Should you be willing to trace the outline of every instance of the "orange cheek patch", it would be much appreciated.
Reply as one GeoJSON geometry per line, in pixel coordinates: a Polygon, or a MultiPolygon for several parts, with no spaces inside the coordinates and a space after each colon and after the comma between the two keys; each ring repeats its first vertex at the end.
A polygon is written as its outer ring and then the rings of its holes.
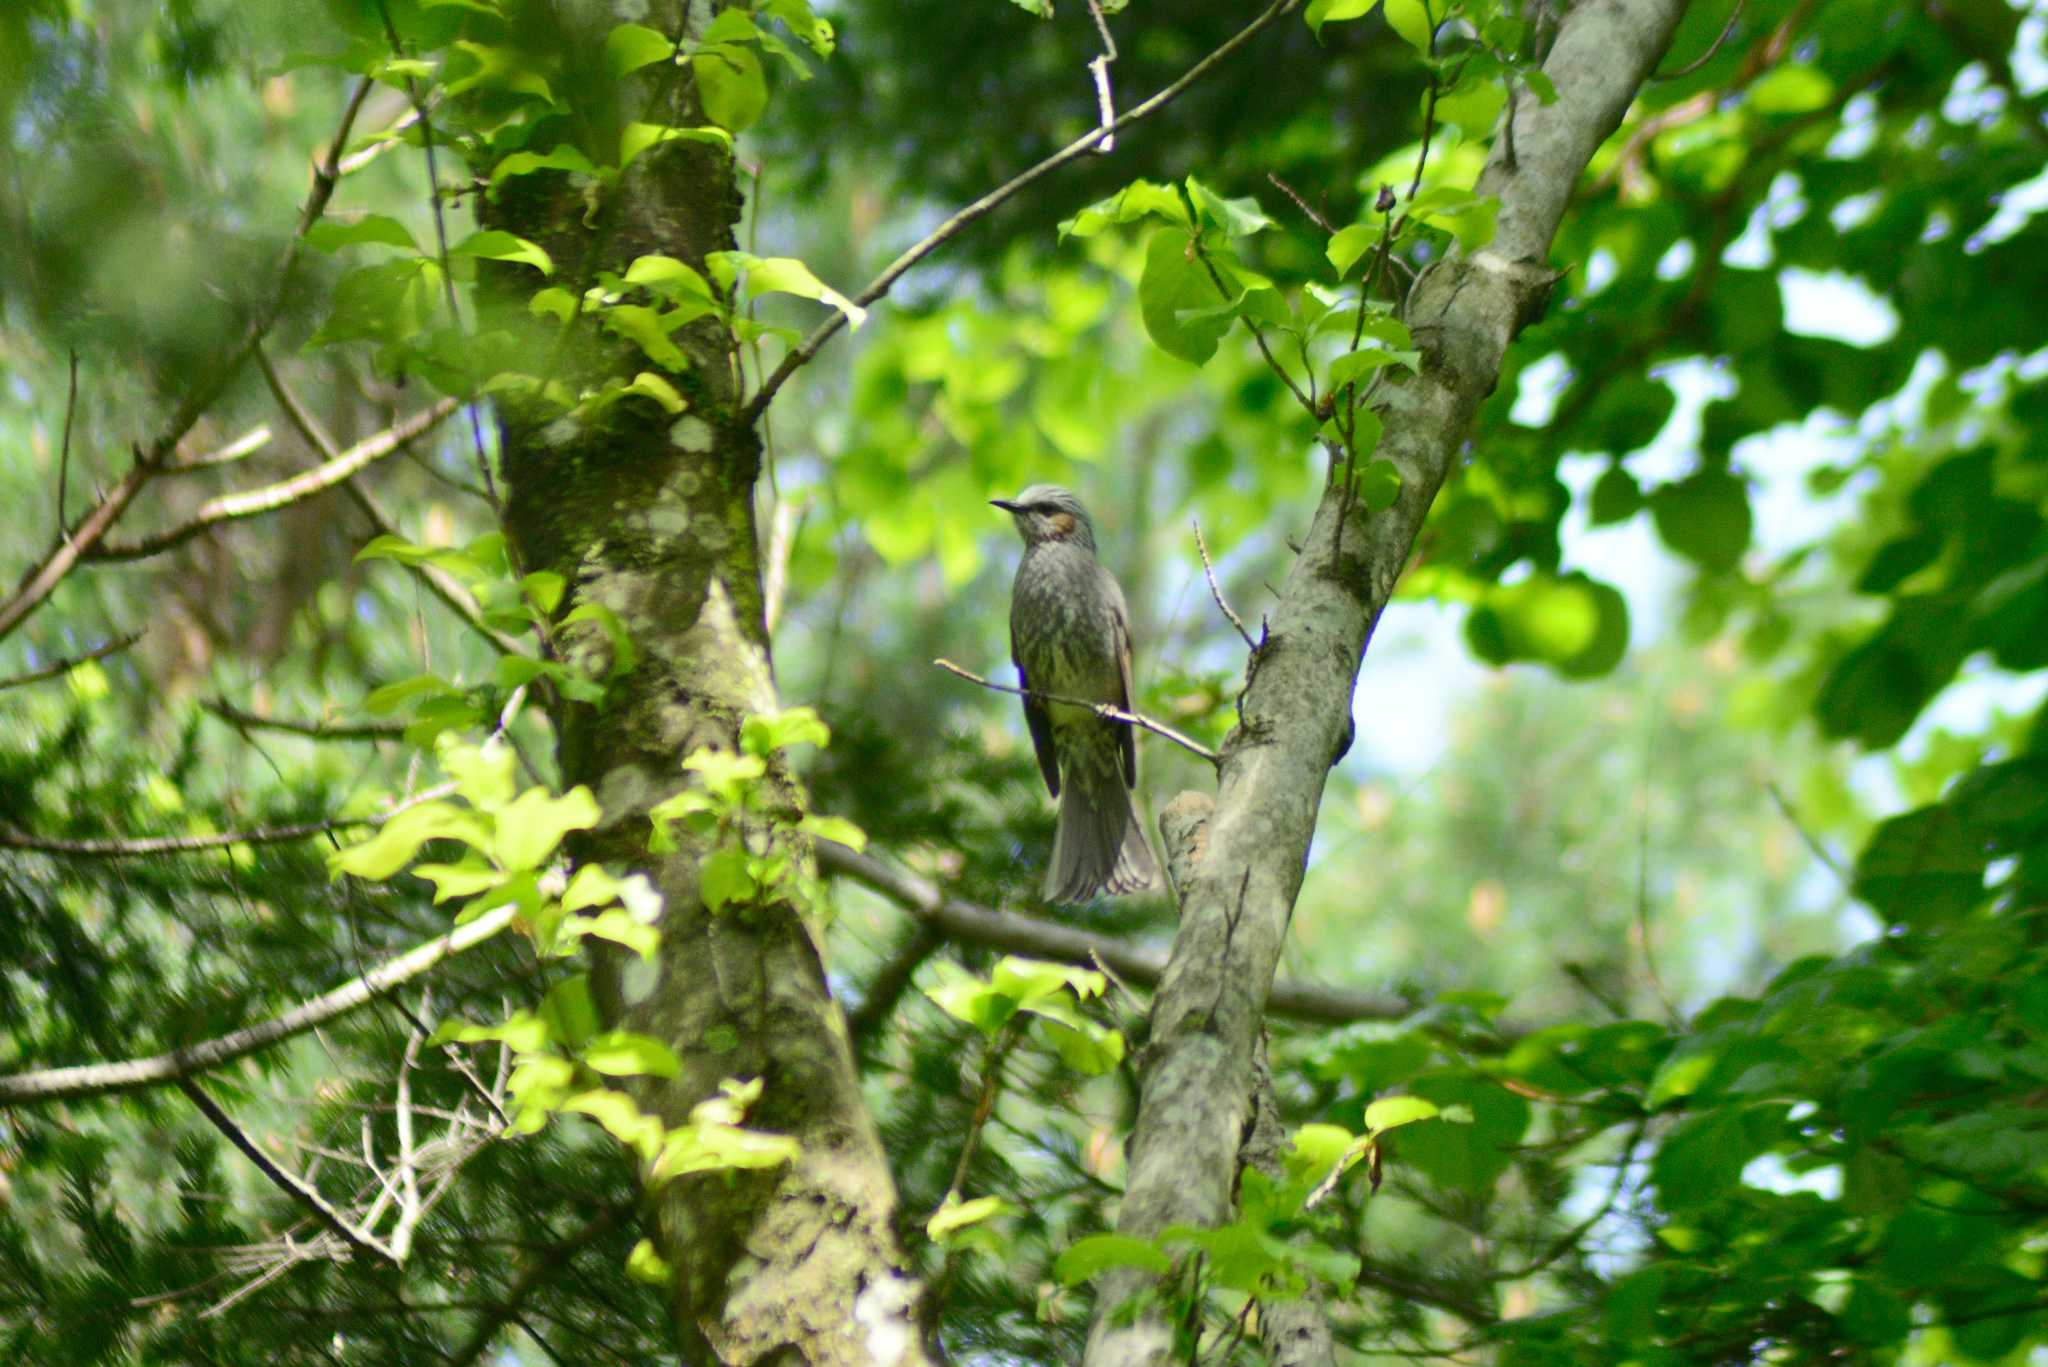
{"type": "Polygon", "coordinates": [[[1048,520],[1055,536],[1064,537],[1071,535],[1075,529],[1076,521],[1072,514],[1062,512],[1051,515],[1048,520]]]}

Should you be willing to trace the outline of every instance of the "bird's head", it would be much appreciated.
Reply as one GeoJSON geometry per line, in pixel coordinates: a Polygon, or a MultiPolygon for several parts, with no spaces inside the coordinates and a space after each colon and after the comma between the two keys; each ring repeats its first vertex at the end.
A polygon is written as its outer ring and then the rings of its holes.
{"type": "Polygon", "coordinates": [[[991,500],[992,505],[1010,513],[1020,535],[1027,546],[1053,542],[1075,543],[1093,551],[1095,547],[1092,523],[1084,507],[1071,491],[1057,485],[1039,484],[1029,487],[1013,498],[991,500]]]}

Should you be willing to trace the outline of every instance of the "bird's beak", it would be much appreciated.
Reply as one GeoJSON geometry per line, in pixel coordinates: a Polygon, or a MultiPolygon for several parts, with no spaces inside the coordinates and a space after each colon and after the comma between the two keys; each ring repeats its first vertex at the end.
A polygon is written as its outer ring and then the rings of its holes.
{"type": "Polygon", "coordinates": [[[1017,511],[1017,506],[1013,501],[1002,499],[991,499],[989,504],[1012,514],[1017,511]]]}

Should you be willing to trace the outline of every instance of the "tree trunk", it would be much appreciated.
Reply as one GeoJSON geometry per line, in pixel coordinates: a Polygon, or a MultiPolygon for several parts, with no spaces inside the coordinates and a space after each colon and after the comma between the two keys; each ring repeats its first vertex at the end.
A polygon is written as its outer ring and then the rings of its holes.
{"type": "MultiPolygon", "coordinates": [[[[1169,967],[1157,995],[1119,1232],[1148,1239],[1173,1223],[1214,1226],[1227,1220],[1252,1097],[1255,1052],[1267,996],[1302,877],[1327,772],[1350,744],[1352,691],[1363,653],[1427,514],[1516,333],[1541,313],[1552,283],[1549,245],[1589,157],[1613,130],[1662,55],[1685,9],[1684,0],[1582,0],[1568,9],[1544,67],[1559,95],[1548,107],[1519,85],[1510,106],[1514,135],[1500,137],[1476,191],[1502,200],[1495,240],[1470,256],[1457,250],[1423,273],[1409,294],[1405,318],[1425,358],[1420,375],[1384,387],[1384,434],[1374,456],[1393,462],[1403,480],[1396,504],[1378,515],[1346,502],[1342,485],[1328,487],[1283,590],[1267,638],[1250,664],[1239,726],[1225,742],[1214,815],[1192,879],[1180,886],[1181,920],[1169,967]]],[[[1154,1303],[1132,1319],[1116,1311],[1152,1281],[1146,1273],[1120,1269],[1102,1276],[1086,1361],[1092,1367],[1166,1363],[1173,1345],[1168,1308],[1154,1303]]]]}
{"type": "MultiPolygon", "coordinates": [[[[677,824],[674,854],[650,854],[647,809],[686,786],[682,758],[703,747],[735,752],[745,717],[776,707],[753,498],[760,465],[757,432],[734,417],[740,406],[730,339],[706,319],[675,334],[691,368],[670,378],[689,406],[678,418],[651,401],[629,396],[589,423],[509,404],[500,407],[506,526],[522,571],[553,570],[569,583],[560,613],[598,603],[622,620],[637,662],[611,684],[603,707],[563,702],[555,708],[563,784],[588,783],[603,807],[603,825],[580,843],[577,857],[645,873],[665,899],[657,964],[604,955],[593,977],[608,1024],[667,1042],[684,1064],[677,1079],[638,1078],[632,1090],[642,1109],[677,1127],[728,1078],[764,1080],[746,1125],[795,1137],[802,1156],[780,1169],[684,1175],[649,1196],[652,1236],[674,1273],[669,1299],[686,1361],[912,1365],[926,1361],[915,1314],[919,1291],[894,1233],[895,1191],[823,971],[819,936],[800,909],[784,903],[708,911],[699,894],[699,864],[709,847],[677,824]]],[[[731,248],[741,203],[729,154],[705,143],[674,141],[645,152],[598,207],[563,173],[512,177],[480,212],[485,224],[539,242],[554,257],[557,283],[579,294],[600,267],[621,273],[639,255],[664,253],[704,271],[706,253],[731,248]]],[[[616,2],[541,8],[523,39],[565,54],[565,80],[580,70],[601,90],[603,34],[626,19],[676,33],[688,6],[616,2]]],[[[580,319],[566,347],[540,334],[532,353],[575,391],[655,368],[638,349],[580,319]]],[[[622,83],[621,117],[687,128],[704,124],[687,69],[658,63],[622,83]]],[[[607,632],[588,620],[555,629],[562,663],[601,681],[615,658],[607,632]]],[[[490,326],[522,326],[534,276],[490,267],[490,326]]],[[[786,816],[803,798],[786,774],[770,771],[786,816]]],[[[578,129],[586,145],[616,148],[616,127],[578,129]]]]}

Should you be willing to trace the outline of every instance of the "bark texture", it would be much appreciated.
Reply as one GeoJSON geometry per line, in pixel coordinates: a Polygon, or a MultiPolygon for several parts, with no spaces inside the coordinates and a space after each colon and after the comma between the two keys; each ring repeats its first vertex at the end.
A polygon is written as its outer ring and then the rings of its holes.
{"type": "MultiPolygon", "coordinates": [[[[610,1024],[666,1041],[684,1064],[678,1079],[638,1078],[632,1090],[643,1109],[676,1126],[726,1078],[762,1078],[766,1084],[746,1123],[797,1138],[802,1156],[781,1169],[682,1176],[648,1196],[648,1218],[658,1249],[674,1270],[671,1303],[685,1362],[882,1367],[924,1363],[913,1280],[894,1233],[895,1190],[858,1083],[840,1012],[828,993],[817,936],[798,909],[782,904],[707,912],[699,893],[699,862],[709,849],[678,825],[676,854],[651,855],[646,810],[686,785],[681,759],[702,747],[736,751],[744,718],[777,705],[762,608],[760,549],[752,506],[761,448],[741,409],[729,339],[708,319],[674,334],[692,366],[672,379],[689,406],[678,418],[650,400],[625,398],[593,423],[505,405],[501,417],[506,524],[523,570],[554,570],[569,582],[561,613],[590,602],[612,610],[628,630],[637,662],[611,685],[604,707],[564,703],[556,711],[563,782],[590,784],[605,814],[576,854],[646,873],[665,899],[657,964],[610,956],[596,965],[597,995],[610,1024]]],[[[730,248],[742,205],[728,154],[702,143],[671,142],[644,153],[621,186],[595,207],[583,188],[557,172],[514,178],[481,213],[487,224],[540,242],[573,292],[644,254],[668,254],[704,271],[706,253],[730,248]]],[[[591,89],[609,89],[601,46],[608,27],[628,19],[676,34],[688,7],[676,2],[566,0],[530,9],[523,39],[589,68],[591,89]]],[[[655,368],[639,350],[585,322],[559,347],[549,331],[534,337],[533,364],[578,389],[655,368]]],[[[628,118],[681,126],[703,124],[687,74],[658,63],[625,82],[619,109],[594,109],[591,144],[617,146],[615,125],[628,118]]],[[[615,657],[609,636],[588,620],[554,632],[563,663],[595,679],[606,678],[615,657]]],[[[519,326],[534,277],[510,267],[493,271],[497,309],[485,326],[519,326]]],[[[803,798],[785,774],[770,774],[788,816],[803,798]]],[[[757,847],[773,836],[765,823],[746,834],[757,847]]]]}
{"type": "MultiPolygon", "coordinates": [[[[1554,277],[1548,259],[1552,238],[1590,156],[1612,131],[1665,50],[1685,8],[1684,0],[1583,0],[1569,8],[1544,68],[1560,98],[1548,107],[1520,88],[1511,106],[1515,136],[1500,138],[1476,189],[1501,198],[1497,235],[1487,249],[1452,253],[1425,272],[1410,293],[1406,321],[1426,357],[1422,374],[1386,387],[1379,457],[1393,461],[1404,481],[1395,506],[1375,516],[1327,489],[1251,670],[1238,727],[1224,744],[1215,808],[1191,876],[1177,881],[1182,914],[1170,964],[1156,999],[1119,1232],[1149,1238],[1172,1223],[1214,1226],[1228,1219],[1239,1150],[1253,1119],[1254,1068],[1264,1008],[1304,868],[1327,772],[1349,743],[1353,686],[1364,650],[1422,525],[1518,330],[1541,313],[1554,277]]],[[[1119,1316],[1117,1308],[1152,1283],[1143,1272],[1123,1271],[1101,1277],[1086,1362],[1092,1367],[1169,1362],[1173,1335],[1162,1305],[1119,1316]]]]}

